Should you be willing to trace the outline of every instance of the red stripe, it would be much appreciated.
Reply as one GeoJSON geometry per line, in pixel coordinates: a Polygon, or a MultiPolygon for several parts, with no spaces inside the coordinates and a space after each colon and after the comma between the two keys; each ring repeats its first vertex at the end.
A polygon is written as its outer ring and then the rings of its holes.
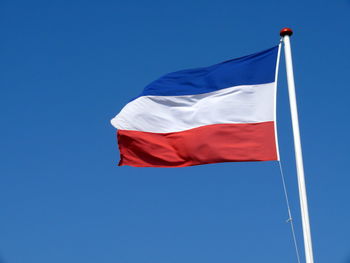
{"type": "Polygon", "coordinates": [[[274,129],[274,122],[270,122],[241,124],[217,124],[204,126],[180,132],[166,133],[155,133],[125,130],[118,130],[118,140],[121,157],[119,165],[127,165],[139,167],[179,167],[222,162],[259,161],[278,160],[277,156],[274,129]]]}

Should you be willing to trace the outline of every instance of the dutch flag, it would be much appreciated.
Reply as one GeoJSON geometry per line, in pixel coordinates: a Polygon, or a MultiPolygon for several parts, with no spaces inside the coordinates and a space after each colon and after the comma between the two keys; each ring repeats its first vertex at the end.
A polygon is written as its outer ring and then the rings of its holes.
{"type": "Polygon", "coordinates": [[[139,167],[179,167],[221,162],[260,161],[279,160],[276,126],[276,91],[277,71],[279,56],[279,45],[267,50],[243,57],[227,61],[207,67],[179,71],[165,75],[147,86],[140,95],[127,104],[116,117],[111,120],[112,125],[118,129],[117,133],[121,159],[118,165],[127,165],[139,167]]]}

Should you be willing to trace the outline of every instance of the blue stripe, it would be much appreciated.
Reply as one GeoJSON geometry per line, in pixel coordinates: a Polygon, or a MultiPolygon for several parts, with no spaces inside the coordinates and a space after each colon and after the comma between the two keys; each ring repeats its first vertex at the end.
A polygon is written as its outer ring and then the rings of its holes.
{"type": "Polygon", "coordinates": [[[188,95],[200,94],[240,85],[249,85],[270,83],[275,81],[275,73],[278,50],[278,46],[250,55],[230,60],[207,67],[193,69],[183,70],[167,74],[149,84],[138,97],[150,95],[165,96],[188,95]]]}

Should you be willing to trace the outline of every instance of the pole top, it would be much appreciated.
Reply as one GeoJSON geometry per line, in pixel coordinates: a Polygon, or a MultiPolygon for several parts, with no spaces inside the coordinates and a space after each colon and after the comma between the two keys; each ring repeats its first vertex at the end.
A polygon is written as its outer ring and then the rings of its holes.
{"type": "Polygon", "coordinates": [[[280,30],[280,36],[282,37],[287,36],[285,35],[291,36],[293,33],[292,29],[286,27],[280,30]]]}

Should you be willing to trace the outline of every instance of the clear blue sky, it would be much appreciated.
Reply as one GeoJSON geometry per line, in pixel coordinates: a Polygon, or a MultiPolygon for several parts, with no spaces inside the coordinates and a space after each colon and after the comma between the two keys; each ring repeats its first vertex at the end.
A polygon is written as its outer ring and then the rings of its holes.
{"type": "MultiPolygon", "coordinates": [[[[118,153],[114,129],[108,121],[148,83],[165,73],[187,68],[205,66],[265,49],[277,44],[279,40],[278,31],[285,26],[293,27],[292,42],[300,120],[315,256],[317,263],[345,263],[350,261],[350,235],[349,114],[350,0],[326,1],[223,1],[91,1],[34,1],[2,0],[0,6],[1,35],[0,48],[0,108],[1,114],[0,149],[0,263],[174,263],[251,262],[288,263],[296,262],[290,231],[278,167],[275,162],[217,164],[175,169],[117,167],[118,153]]],[[[302,251],[300,218],[284,61],[282,56],[279,79],[278,114],[280,149],[290,193],[299,244],[302,251]]]]}

